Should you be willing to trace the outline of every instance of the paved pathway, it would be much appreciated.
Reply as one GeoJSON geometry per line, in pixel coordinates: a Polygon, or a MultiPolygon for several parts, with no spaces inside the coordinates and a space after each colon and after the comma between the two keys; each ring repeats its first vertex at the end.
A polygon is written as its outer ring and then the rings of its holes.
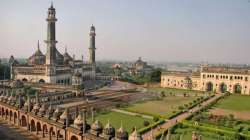
{"type": "Polygon", "coordinates": [[[184,120],[189,117],[192,113],[190,112],[196,112],[200,110],[215,100],[221,97],[222,96],[224,95],[220,94],[216,94],[215,96],[206,101],[201,104],[201,106],[197,106],[184,113],[181,114],[176,117],[171,119],[165,123],[164,123],[158,127],[155,128],[150,131],[147,132],[142,135],[143,139],[144,140],[151,140],[152,133],[155,134],[158,132],[158,131],[167,129],[173,126],[179,122],[184,120]]]}
{"type": "Polygon", "coordinates": [[[129,115],[133,116],[137,116],[138,115],[142,117],[143,118],[149,119],[153,119],[155,117],[151,116],[138,113],[131,112],[123,110],[117,109],[112,109],[110,110],[116,112],[129,115]]]}

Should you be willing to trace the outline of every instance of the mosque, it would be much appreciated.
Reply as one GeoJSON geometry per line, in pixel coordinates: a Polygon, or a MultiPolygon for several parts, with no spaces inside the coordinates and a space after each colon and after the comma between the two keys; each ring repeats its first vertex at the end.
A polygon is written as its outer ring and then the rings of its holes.
{"type": "Polygon", "coordinates": [[[48,9],[46,21],[47,21],[47,39],[44,41],[47,45],[46,52],[47,53],[43,54],[39,46],[39,41],[36,52],[33,55],[29,57],[26,64],[21,64],[16,61],[12,55],[10,59],[11,69],[11,78],[14,80],[20,80],[25,82],[38,83],[60,84],[65,85],[81,85],[85,81],[94,80],[96,76],[95,69],[96,69],[95,54],[95,35],[96,37],[95,28],[92,24],[89,35],[90,39],[89,52],[89,59],[86,63],[82,60],[75,60],[75,56],[70,56],[65,48],[64,54],[61,54],[56,47],[57,42],[56,37],[56,21],[57,21],[55,8],[51,5],[48,9]]]}

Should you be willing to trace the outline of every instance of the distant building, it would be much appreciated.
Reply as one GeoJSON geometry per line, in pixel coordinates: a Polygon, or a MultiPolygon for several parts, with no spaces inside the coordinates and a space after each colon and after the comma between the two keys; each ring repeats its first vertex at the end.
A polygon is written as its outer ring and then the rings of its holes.
{"type": "Polygon", "coordinates": [[[90,37],[89,57],[89,61],[85,62],[82,60],[75,60],[75,56],[71,57],[68,53],[66,48],[64,54],[62,54],[57,50],[56,45],[57,41],[56,40],[56,21],[57,21],[55,9],[52,4],[48,11],[48,16],[46,20],[47,22],[47,40],[44,41],[47,45],[47,49],[45,54],[42,53],[40,49],[39,43],[38,41],[37,47],[37,51],[33,55],[29,57],[26,64],[19,64],[12,55],[9,61],[11,68],[11,78],[15,80],[20,80],[29,82],[42,83],[48,83],[68,85],[78,85],[83,83],[83,81],[94,80],[95,78],[95,71],[96,67],[95,56],[95,35],[96,37],[95,28],[92,24],[89,35],[90,37]]]}
{"type": "Polygon", "coordinates": [[[167,71],[162,73],[161,80],[161,87],[178,88],[185,89],[189,89],[205,91],[212,91],[222,93],[228,92],[232,93],[245,94],[250,95],[250,84],[249,80],[250,76],[250,69],[248,68],[239,68],[220,66],[202,66],[199,72],[189,72],[171,71],[167,71]]]}
{"type": "Polygon", "coordinates": [[[146,61],[145,63],[141,58],[140,56],[136,62],[131,65],[133,66],[129,68],[129,71],[130,75],[139,75],[139,76],[151,73],[153,70],[153,66],[148,65],[146,61]]]}

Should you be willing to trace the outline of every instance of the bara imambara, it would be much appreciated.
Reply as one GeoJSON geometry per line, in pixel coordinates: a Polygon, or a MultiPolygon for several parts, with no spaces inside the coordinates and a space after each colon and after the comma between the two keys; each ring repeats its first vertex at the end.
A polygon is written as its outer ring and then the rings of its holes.
{"type": "Polygon", "coordinates": [[[162,73],[161,80],[161,87],[177,88],[186,89],[199,90],[204,91],[208,91],[222,93],[228,92],[241,94],[250,95],[250,81],[249,83],[250,75],[250,70],[249,68],[245,68],[218,66],[211,66],[205,65],[207,66],[201,66],[200,70],[198,71],[193,72],[173,71],[167,71],[162,73]]]}
{"type": "Polygon", "coordinates": [[[0,90],[0,119],[20,129],[30,133],[38,139],[45,140],[142,140],[141,135],[137,133],[136,129],[130,134],[124,129],[122,123],[120,128],[115,129],[109,121],[104,125],[99,121],[94,119],[94,110],[104,108],[114,105],[117,103],[127,102],[131,99],[134,99],[134,94],[129,93],[125,90],[123,95],[122,90],[102,91],[90,94],[85,94],[85,90],[74,88],[68,85],[78,84],[87,80],[95,80],[95,27],[91,25],[90,36],[90,46],[89,50],[90,54],[90,59],[88,63],[73,59],[66,51],[64,55],[60,54],[56,48],[55,23],[57,20],[55,16],[56,12],[52,4],[48,11],[48,15],[47,20],[48,24],[47,37],[47,51],[45,56],[39,49],[28,59],[28,64],[22,65],[17,62],[12,56],[11,61],[12,80],[1,81],[0,90]],[[32,93],[27,88],[28,85],[36,91],[32,93]],[[92,121],[87,121],[87,116],[91,116],[92,121]]]}
{"type": "Polygon", "coordinates": [[[28,64],[18,64],[18,62],[14,60],[14,57],[12,56],[10,61],[11,63],[11,79],[20,80],[27,82],[40,83],[47,83],[69,85],[80,84],[84,81],[91,80],[95,79],[95,69],[96,65],[95,60],[95,38],[96,34],[95,32],[95,28],[92,24],[89,35],[90,36],[89,57],[89,61],[85,62],[82,60],[75,60],[75,56],[71,57],[67,52],[67,49],[65,49],[65,53],[61,54],[56,47],[57,40],[56,39],[56,20],[57,22],[55,7],[54,9],[52,5],[48,10],[48,15],[46,20],[47,22],[47,40],[44,41],[47,45],[46,54],[44,55],[41,51],[39,47],[39,41],[38,43],[38,47],[36,52],[32,56],[28,58],[28,64]]]}

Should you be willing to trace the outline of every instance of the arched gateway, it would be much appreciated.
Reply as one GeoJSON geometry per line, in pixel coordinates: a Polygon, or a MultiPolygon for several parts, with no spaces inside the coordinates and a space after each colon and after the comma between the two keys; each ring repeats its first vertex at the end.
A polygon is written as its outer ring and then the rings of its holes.
{"type": "Polygon", "coordinates": [[[227,85],[225,83],[221,83],[219,87],[219,92],[223,93],[227,92],[227,85]]]}
{"type": "Polygon", "coordinates": [[[209,92],[213,91],[213,86],[212,82],[208,82],[206,85],[206,91],[210,91],[209,92]]]}
{"type": "Polygon", "coordinates": [[[240,84],[236,84],[234,87],[234,93],[241,94],[242,90],[242,88],[240,84]]]}

